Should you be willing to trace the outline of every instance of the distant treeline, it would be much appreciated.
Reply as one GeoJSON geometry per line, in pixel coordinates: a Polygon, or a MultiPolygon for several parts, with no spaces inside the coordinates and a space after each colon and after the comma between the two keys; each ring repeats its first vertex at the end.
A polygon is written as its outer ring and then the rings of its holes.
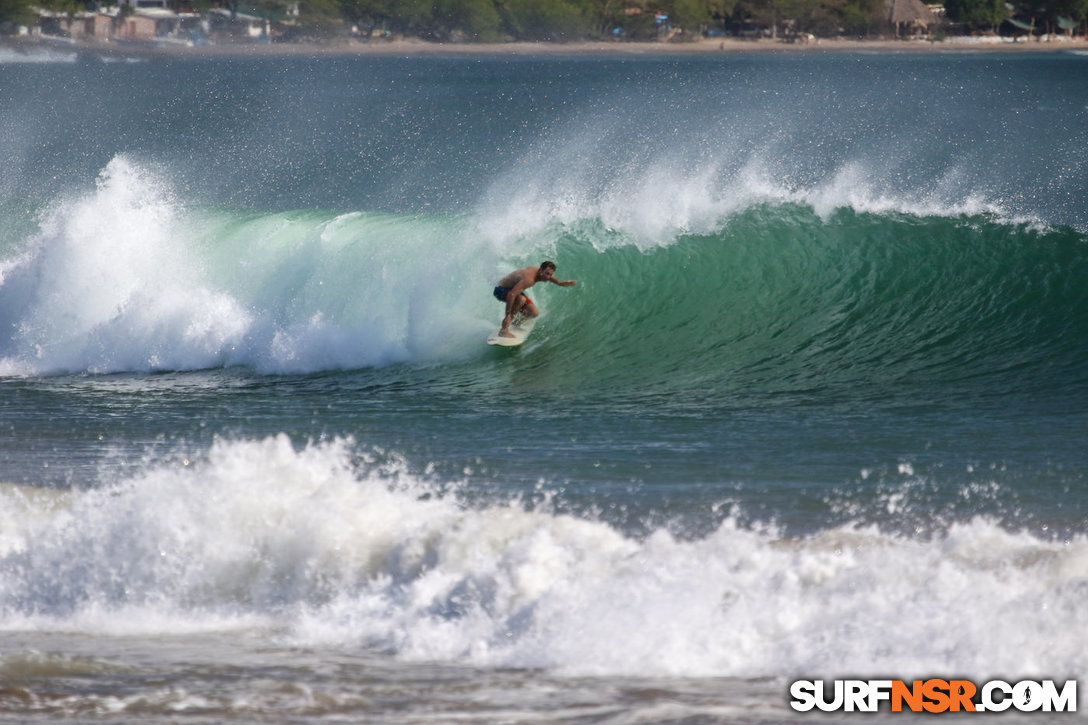
{"type": "MultiPolygon", "coordinates": [[[[389,34],[445,41],[566,41],[607,38],[648,40],[666,37],[676,40],[695,39],[708,32],[737,36],[809,34],[821,37],[851,36],[856,37],[882,36],[897,32],[890,22],[888,0],[338,0],[335,12],[365,35],[389,34]]],[[[1027,0],[1011,0],[1011,11],[1004,0],[946,0],[946,23],[951,23],[953,32],[995,32],[1006,18],[1017,17],[1046,32],[1057,31],[1057,17],[1068,17],[1082,25],[1088,17],[1088,0],[1027,0]]],[[[304,5],[336,0],[302,0],[304,5]]]]}
{"type": "MultiPolygon", "coordinates": [[[[235,0],[169,0],[174,9],[201,12],[218,5],[241,13],[251,9],[266,15],[290,13],[299,35],[316,37],[350,31],[365,37],[411,37],[440,41],[570,41],[607,38],[634,40],[668,39],[673,40],[695,39],[705,34],[740,36],[772,34],[777,37],[809,34],[821,37],[874,37],[904,31],[890,23],[888,0],[255,0],[248,4],[235,0]]],[[[1083,29],[1088,13],[1088,0],[945,0],[946,14],[939,32],[995,32],[1007,18],[1042,32],[1058,32],[1075,24],[1083,29]]],[[[32,23],[36,6],[71,13],[104,5],[94,0],[0,0],[0,27],[32,23]]]]}

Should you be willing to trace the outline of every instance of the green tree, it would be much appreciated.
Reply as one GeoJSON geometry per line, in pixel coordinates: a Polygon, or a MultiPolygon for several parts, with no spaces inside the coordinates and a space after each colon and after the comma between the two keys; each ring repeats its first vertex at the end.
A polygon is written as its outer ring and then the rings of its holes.
{"type": "MultiPolygon", "coordinates": [[[[35,16],[33,11],[30,6],[30,0],[0,0],[0,26],[5,23],[29,25],[33,22],[35,16]]],[[[2,27],[0,27],[0,32],[2,32],[2,27]]]]}
{"type": "Polygon", "coordinates": [[[340,11],[348,22],[359,27],[363,31],[367,32],[380,27],[387,27],[393,17],[389,2],[385,0],[339,0],[340,11]]]}
{"type": "MultiPolygon", "coordinates": [[[[304,36],[322,38],[330,37],[343,31],[343,15],[340,7],[335,0],[298,0],[298,26],[304,36]]],[[[287,9],[288,0],[263,0],[265,7],[278,14],[287,9]]]]}
{"type": "Polygon", "coordinates": [[[500,39],[500,26],[501,20],[493,0],[435,0],[433,8],[433,24],[430,30],[434,37],[441,40],[495,41],[500,39]]]}
{"type": "Polygon", "coordinates": [[[721,29],[725,30],[731,17],[733,16],[738,4],[738,0],[709,0],[707,3],[707,9],[715,25],[721,29]]]}
{"type": "Polygon", "coordinates": [[[505,29],[516,40],[542,41],[568,41],[586,37],[593,32],[587,6],[583,3],[570,0],[507,0],[499,5],[499,9],[505,29]]]}
{"type": "Polygon", "coordinates": [[[587,17],[595,34],[602,37],[610,36],[614,28],[637,28],[649,9],[649,0],[587,0],[587,17]],[[637,10],[641,11],[639,15],[630,15],[625,12],[629,10],[637,10]]]}
{"type": "Polygon", "coordinates": [[[1088,7],[1088,0],[1021,0],[1016,5],[1014,14],[1020,17],[1034,20],[1036,26],[1048,32],[1056,32],[1059,15],[1078,21],[1084,21],[1088,7]]]}
{"type": "Polygon", "coordinates": [[[750,5],[751,18],[758,23],[770,28],[772,37],[777,37],[782,33],[785,22],[790,21],[794,30],[803,30],[809,27],[821,4],[820,0],[757,0],[750,5]]]}
{"type": "Polygon", "coordinates": [[[946,15],[950,21],[966,24],[970,28],[988,30],[994,32],[998,26],[1008,15],[1004,0],[945,0],[946,15]]]}
{"type": "Polygon", "coordinates": [[[1088,0],[1058,0],[1056,7],[1057,13],[1075,21],[1083,27],[1088,19],[1088,0]]]}
{"type": "Polygon", "coordinates": [[[1062,0],[1057,3],[1059,11],[1068,17],[1081,23],[1088,21],[1088,0],[1062,0]]]}
{"type": "Polygon", "coordinates": [[[867,36],[871,33],[874,27],[883,28],[886,24],[886,6],[884,0],[847,0],[837,9],[841,26],[847,34],[867,36]]]}
{"type": "Polygon", "coordinates": [[[431,0],[340,0],[341,11],[347,20],[365,32],[371,31],[378,28],[406,35],[414,35],[428,37],[432,35],[433,14],[431,0]]]}
{"type": "Polygon", "coordinates": [[[683,28],[688,37],[692,39],[697,38],[705,27],[712,23],[711,9],[705,0],[673,0],[671,6],[665,5],[666,11],[670,16],[670,21],[673,26],[683,28]]]}
{"type": "Polygon", "coordinates": [[[428,35],[433,24],[434,7],[429,0],[389,0],[390,6],[396,9],[391,20],[391,30],[405,35],[422,36],[428,35]]]}
{"type": "Polygon", "coordinates": [[[78,13],[85,10],[85,6],[82,0],[38,0],[34,5],[53,12],[64,13],[71,19],[78,13]]]}
{"type": "Polygon", "coordinates": [[[789,29],[795,33],[809,33],[822,36],[830,36],[838,34],[843,27],[843,21],[847,0],[780,0],[779,4],[783,19],[789,23],[789,29]]]}

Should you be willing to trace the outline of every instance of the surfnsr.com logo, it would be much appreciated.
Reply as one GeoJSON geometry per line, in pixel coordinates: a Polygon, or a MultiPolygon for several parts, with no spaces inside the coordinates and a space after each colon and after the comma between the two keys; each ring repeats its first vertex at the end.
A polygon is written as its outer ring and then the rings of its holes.
{"type": "Polygon", "coordinates": [[[827,712],[877,712],[882,703],[888,703],[892,712],[1002,712],[1010,709],[1022,712],[1077,712],[1077,680],[1070,680],[1059,686],[1052,680],[1026,680],[1014,683],[994,679],[979,686],[968,680],[949,680],[932,678],[925,680],[914,680],[909,683],[902,680],[836,680],[832,682],[805,680],[794,681],[790,688],[791,706],[795,711],[806,712],[816,709],[827,712]]]}

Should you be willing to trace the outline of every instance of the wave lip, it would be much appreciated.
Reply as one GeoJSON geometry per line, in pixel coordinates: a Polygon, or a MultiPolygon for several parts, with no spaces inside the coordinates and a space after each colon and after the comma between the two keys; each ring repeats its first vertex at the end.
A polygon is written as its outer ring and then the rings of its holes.
{"type": "Polygon", "coordinates": [[[217,442],[205,456],[164,462],[105,489],[73,492],[69,501],[30,503],[34,517],[11,516],[28,505],[20,490],[5,490],[0,501],[5,534],[0,542],[2,628],[116,633],[189,632],[194,627],[274,627],[295,645],[372,647],[407,661],[441,661],[494,667],[543,668],[560,674],[673,675],[752,677],[852,672],[947,672],[976,676],[1077,672],[1087,664],[1083,650],[1064,633],[1088,619],[1081,586],[1088,572],[1088,540],[1050,541],[1005,530],[982,518],[959,522],[922,539],[885,534],[876,526],[845,525],[797,538],[784,538],[772,528],[742,527],[730,516],[709,536],[686,541],[662,529],[635,539],[601,522],[500,502],[470,508],[459,503],[456,491],[441,492],[389,456],[373,457],[346,440],[297,448],[283,436],[262,440],[217,442]],[[1057,630],[1052,611],[1064,612],[1057,630]]]}

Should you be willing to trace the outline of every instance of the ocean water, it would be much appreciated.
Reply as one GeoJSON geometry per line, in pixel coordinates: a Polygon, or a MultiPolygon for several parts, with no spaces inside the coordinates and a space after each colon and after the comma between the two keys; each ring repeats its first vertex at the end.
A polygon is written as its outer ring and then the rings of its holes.
{"type": "Polygon", "coordinates": [[[787,704],[793,679],[852,678],[1084,679],[1088,653],[1088,57],[1074,53],[824,54],[674,56],[146,58],[0,48],[0,720],[8,722],[771,723],[866,718],[798,715],[787,704]],[[543,317],[523,348],[498,350],[483,343],[503,314],[490,289],[506,271],[548,258],[577,286],[533,288],[543,317]]]}

